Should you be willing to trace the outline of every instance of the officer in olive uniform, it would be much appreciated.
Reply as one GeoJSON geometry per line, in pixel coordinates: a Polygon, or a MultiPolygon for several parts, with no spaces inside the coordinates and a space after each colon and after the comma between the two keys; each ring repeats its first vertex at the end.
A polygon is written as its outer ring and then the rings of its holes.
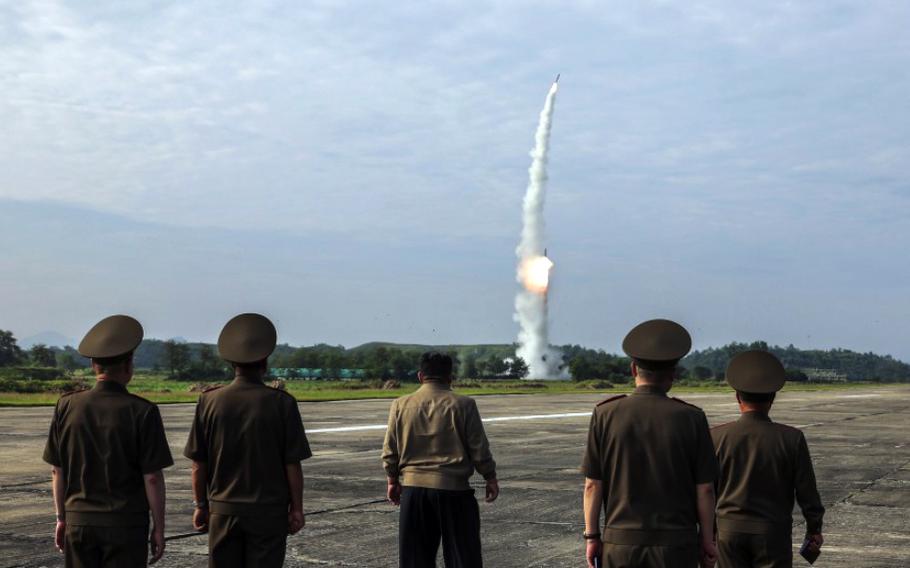
{"type": "Polygon", "coordinates": [[[382,458],[387,477],[387,495],[390,502],[401,507],[399,518],[399,567],[404,568],[432,568],[436,566],[436,556],[442,539],[444,561],[447,568],[482,568],[479,507],[469,480],[476,470],[485,480],[485,501],[493,503],[499,494],[496,467],[475,401],[469,397],[454,393],[451,388],[453,361],[449,355],[428,351],[421,356],[418,377],[422,385],[416,392],[397,399],[391,405],[382,458]]]}
{"type": "Polygon", "coordinates": [[[173,464],[157,405],[127,392],[126,387],[133,375],[133,353],[143,339],[143,330],[139,322],[129,316],[115,315],[100,321],[85,336],[78,348],[80,354],[89,358],[97,380],[93,389],[63,395],[56,405],[43,458],[53,466],[53,493],[57,514],[55,545],[64,553],[66,568],[97,567],[135,568],[147,566],[150,541],[153,564],[164,552],[164,518],[165,488],[162,469],[173,464]],[[150,508],[153,520],[150,539],[149,524],[150,508]]]}
{"type": "Polygon", "coordinates": [[[739,354],[730,361],[726,373],[727,382],[737,391],[736,397],[742,414],[738,421],[715,427],[711,432],[720,467],[717,510],[719,565],[725,567],[783,568],[792,566],[791,533],[794,498],[799,504],[806,521],[806,534],[811,550],[818,551],[822,543],[822,519],[825,510],[821,502],[805,437],[800,430],[773,422],[768,414],[776,394],[785,384],[785,369],[775,356],[763,351],[755,350],[739,354]]]}
{"type": "Polygon", "coordinates": [[[596,558],[603,558],[605,567],[695,567],[700,560],[705,565],[713,565],[716,555],[713,520],[715,502],[713,488],[717,467],[706,416],[699,408],[666,395],[676,375],[677,362],[691,349],[691,338],[683,326],[668,320],[651,320],[634,327],[624,339],[623,350],[632,358],[631,369],[637,387],[632,394],[609,398],[596,406],[592,415],[582,468],[586,478],[584,496],[586,555],[588,566],[593,567],[596,558]],[[600,513],[603,505],[605,522],[601,532],[600,513]]]}
{"type": "Polygon", "coordinates": [[[195,528],[209,531],[210,567],[279,567],[284,564],[287,534],[295,534],[306,524],[302,506],[303,478],[301,462],[312,455],[305,433],[296,399],[286,392],[265,385],[263,381],[267,371],[267,359],[276,347],[277,333],[271,321],[259,314],[241,314],[230,320],[223,329],[218,340],[219,355],[233,365],[236,377],[229,385],[209,389],[200,396],[184,455],[193,461],[192,484],[196,510],[193,519],[195,528]]]}

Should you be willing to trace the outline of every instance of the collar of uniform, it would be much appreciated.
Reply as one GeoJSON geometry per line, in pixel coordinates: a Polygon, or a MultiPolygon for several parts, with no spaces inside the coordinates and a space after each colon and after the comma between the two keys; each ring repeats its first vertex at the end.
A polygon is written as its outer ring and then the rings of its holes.
{"type": "Polygon", "coordinates": [[[421,387],[421,389],[446,390],[451,390],[451,385],[452,384],[437,380],[425,380],[421,387]]]}
{"type": "Polygon", "coordinates": [[[770,422],[772,421],[767,413],[758,411],[750,411],[742,413],[740,420],[770,422]]]}
{"type": "Polygon", "coordinates": [[[97,380],[94,389],[101,391],[105,391],[120,392],[124,393],[128,392],[125,386],[120,383],[113,380],[97,380]]]}
{"type": "Polygon", "coordinates": [[[637,385],[632,394],[641,394],[652,395],[667,396],[666,391],[662,387],[658,385],[648,384],[637,385]]]}
{"type": "Polygon", "coordinates": [[[264,382],[261,378],[243,375],[235,375],[233,382],[241,384],[264,384],[264,382]]]}

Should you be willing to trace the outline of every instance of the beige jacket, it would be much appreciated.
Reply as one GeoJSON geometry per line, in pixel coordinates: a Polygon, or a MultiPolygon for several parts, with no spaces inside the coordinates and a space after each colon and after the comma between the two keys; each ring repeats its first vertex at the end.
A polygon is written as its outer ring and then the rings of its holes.
{"type": "Polygon", "coordinates": [[[448,384],[437,381],[427,381],[415,392],[395,400],[391,406],[382,457],[387,476],[394,479],[401,476],[403,485],[437,489],[456,490],[470,489],[468,481],[475,469],[486,479],[496,479],[495,465],[475,401],[471,398],[454,393],[448,384]]]}

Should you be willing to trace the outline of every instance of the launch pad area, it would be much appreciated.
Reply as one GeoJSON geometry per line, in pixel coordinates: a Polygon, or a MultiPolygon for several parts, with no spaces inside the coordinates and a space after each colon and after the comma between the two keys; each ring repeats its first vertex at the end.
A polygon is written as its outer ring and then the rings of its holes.
{"type": "MultiPolygon", "coordinates": [[[[772,412],[773,419],[803,428],[809,442],[825,507],[825,544],[818,565],[830,567],[895,567],[905,565],[910,541],[906,520],[910,515],[910,404],[910,385],[798,392],[783,390],[772,412]]],[[[583,560],[580,459],[588,423],[587,414],[603,394],[499,395],[476,398],[492,445],[503,493],[495,504],[481,504],[485,565],[497,568],[582,566],[583,560]]],[[[305,462],[307,526],[288,541],[287,567],[359,566],[376,568],[397,566],[397,509],[384,502],[385,480],[379,457],[390,400],[301,403],[301,409],[315,456],[305,462]]],[[[40,460],[52,408],[0,408],[0,567],[58,567],[64,564],[52,544],[53,516],[48,466],[40,460]]],[[[170,541],[159,567],[201,567],[206,565],[206,537],[181,535],[191,532],[190,462],[181,455],[195,406],[182,404],[161,407],[176,465],[166,470],[168,523],[166,534],[179,537],[170,541]]],[[[680,392],[671,393],[705,409],[712,426],[736,419],[737,410],[732,394],[680,392]]],[[[802,523],[794,527],[794,543],[802,538],[802,523]]],[[[794,566],[806,565],[797,555],[794,566]]]]}

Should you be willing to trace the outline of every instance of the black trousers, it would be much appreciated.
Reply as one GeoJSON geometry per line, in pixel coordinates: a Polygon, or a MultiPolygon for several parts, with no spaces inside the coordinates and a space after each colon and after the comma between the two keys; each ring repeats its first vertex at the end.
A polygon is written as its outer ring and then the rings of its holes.
{"type": "Polygon", "coordinates": [[[142,568],[147,567],[149,531],[148,527],[108,527],[67,525],[65,531],[64,558],[65,568],[142,568]]]}
{"type": "Polygon", "coordinates": [[[473,490],[461,491],[444,490],[404,486],[401,497],[399,532],[399,568],[435,568],[440,539],[442,540],[444,561],[447,568],[482,568],[479,509],[473,490]]]}
{"type": "Polygon", "coordinates": [[[790,533],[768,535],[739,533],[723,531],[719,531],[717,536],[718,556],[718,568],[791,568],[793,564],[791,537],[790,533]]]}
{"type": "Polygon", "coordinates": [[[212,513],[209,518],[209,568],[281,568],[285,560],[288,523],[286,516],[276,517],[263,517],[223,515],[212,513]]]}
{"type": "Polygon", "coordinates": [[[698,555],[699,551],[697,546],[689,545],[624,545],[609,543],[604,543],[604,560],[603,567],[608,568],[697,568],[699,562],[698,555]]]}

